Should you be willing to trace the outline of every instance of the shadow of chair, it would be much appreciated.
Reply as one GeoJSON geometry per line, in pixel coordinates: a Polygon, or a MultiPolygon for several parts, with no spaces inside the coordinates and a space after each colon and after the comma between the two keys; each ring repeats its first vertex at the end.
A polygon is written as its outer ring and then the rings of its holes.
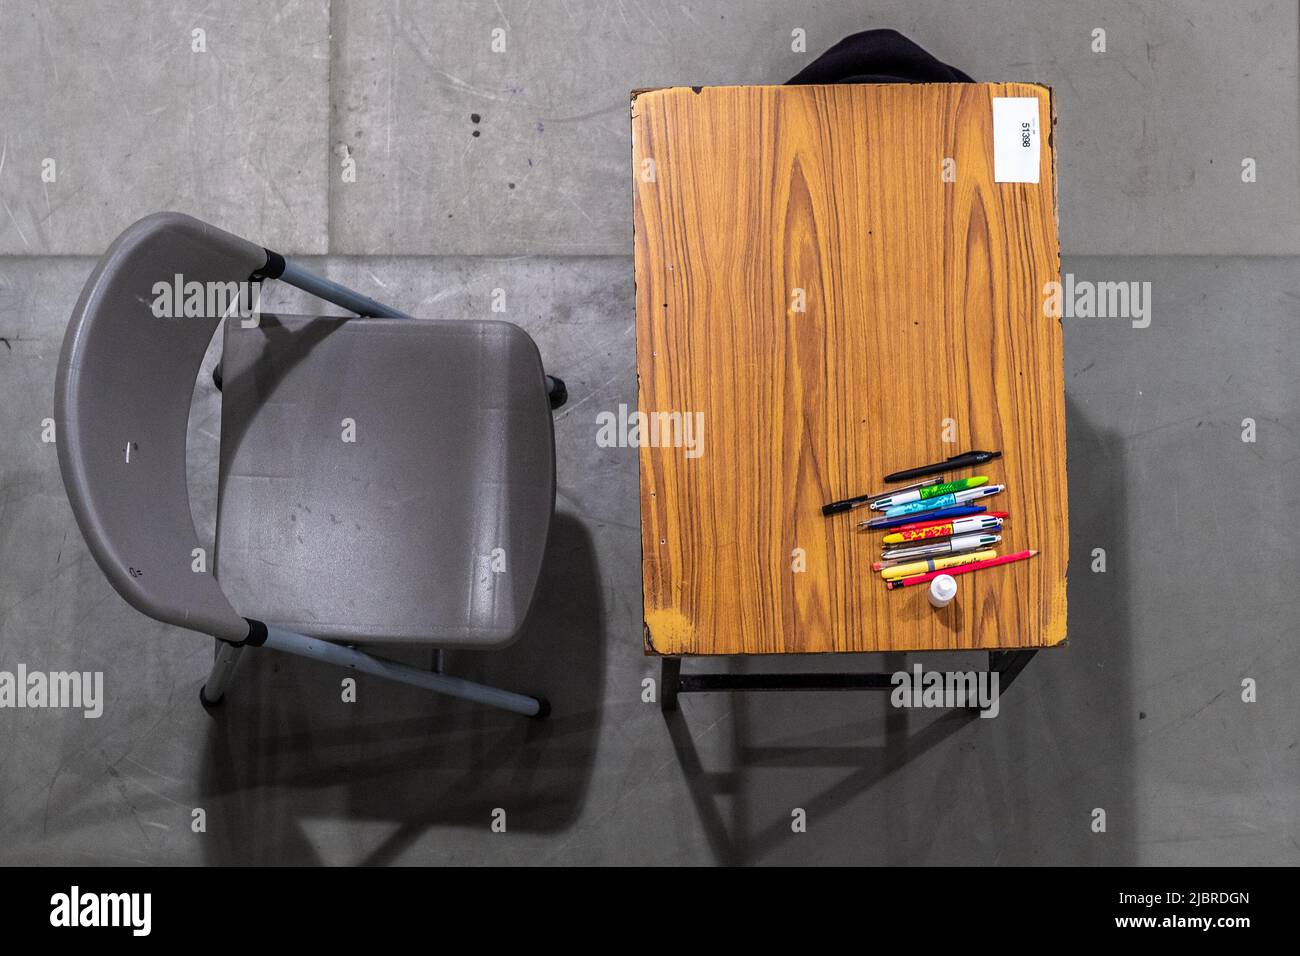
{"type": "MultiPolygon", "coordinates": [[[[583,803],[596,753],[604,665],[603,610],[590,536],[578,520],[557,512],[535,603],[519,642],[506,654],[448,652],[456,671],[472,679],[535,687],[555,702],[551,717],[540,722],[368,678],[358,677],[356,703],[341,702],[341,674],[286,655],[250,661],[230,692],[226,716],[214,723],[207,743],[199,791],[207,816],[206,862],[300,864],[325,862],[311,826],[347,823],[348,863],[375,864],[400,862],[405,852],[424,839],[453,827],[489,834],[494,809],[505,809],[508,832],[557,833],[571,825],[583,803]],[[355,847],[357,824],[373,823],[383,835],[367,846],[355,847]]],[[[431,665],[429,648],[396,650],[411,664],[431,665]]]]}

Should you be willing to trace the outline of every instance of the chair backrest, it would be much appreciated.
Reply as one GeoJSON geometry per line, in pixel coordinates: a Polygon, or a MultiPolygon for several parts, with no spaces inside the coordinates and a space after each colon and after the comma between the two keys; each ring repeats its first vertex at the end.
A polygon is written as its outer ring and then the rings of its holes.
{"type": "Polygon", "coordinates": [[[221,314],[185,315],[184,301],[172,301],[170,310],[154,307],[167,304],[160,283],[173,289],[198,281],[206,291],[212,283],[244,282],[266,265],[267,253],[263,248],[182,214],[162,213],[144,218],[124,231],[102,257],[82,290],[66,333],[58,367],[55,402],[59,462],[66,491],[88,548],[115,589],[134,607],[152,618],[236,642],[248,636],[249,624],[234,610],[213,575],[210,555],[202,571],[194,571],[194,549],[200,547],[190,508],[186,474],[186,435],[191,398],[202,360],[221,314]]]}

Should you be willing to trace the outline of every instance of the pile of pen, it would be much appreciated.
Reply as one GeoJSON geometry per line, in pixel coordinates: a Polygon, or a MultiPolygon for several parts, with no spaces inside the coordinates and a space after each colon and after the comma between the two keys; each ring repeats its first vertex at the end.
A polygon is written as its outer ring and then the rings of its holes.
{"type": "Polygon", "coordinates": [[[1003,523],[1010,515],[1005,511],[992,511],[974,502],[1003,492],[1005,485],[989,485],[987,475],[945,481],[941,473],[982,464],[1001,456],[1000,452],[971,451],[938,463],[886,475],[885,481],[903,481],[930,475],[891,491],[859,496],[825,506],[822,513],[828,516],[865,505],[884,514],[858,523],[859,530],[890,532],[885,535],[880,560],[873,563],[873,571],[878,571],[890,590],[929,582],[941,574],[956,575],[1034,557],[1038,551],[1024,551],[1000,556],[995,546],[1002,540],[1003,523]]]}

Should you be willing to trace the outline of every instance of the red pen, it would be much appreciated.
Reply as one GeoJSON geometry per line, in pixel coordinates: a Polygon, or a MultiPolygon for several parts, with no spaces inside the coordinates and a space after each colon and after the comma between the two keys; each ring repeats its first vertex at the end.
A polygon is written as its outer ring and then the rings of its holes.
{"type": "Polygon", "coordinates": [[[960,534],[975,533],[998,530],[1001,526],[1001,521],[1010,515],[1006,512],[990,512],[971,517],[942,519],[915,522],[897,527],[882,540],[887,545],[944,537],[960,534]]]}

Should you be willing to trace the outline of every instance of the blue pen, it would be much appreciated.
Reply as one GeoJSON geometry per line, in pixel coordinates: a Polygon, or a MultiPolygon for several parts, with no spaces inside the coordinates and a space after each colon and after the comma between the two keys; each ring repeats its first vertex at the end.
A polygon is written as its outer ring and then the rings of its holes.
{"type": "Polygon", "coordinates": [[[913,502],[890,508],[885,511],[885,517],[890,518],[925,513],[962,504],[1001,492],[1005,487],[1001,485],[993,485],[964,490],[939,496],[926,500],[913,502]]]}
{"type": "MultiPolygon", "coordinates": [[[[926,519],[942,519],[963,517],[981,513],[987,511],[985,506],[961,506],[941,509],[925,514],[926,519]]],[[[880,530],[893,528],[913,522],[913,518],[905,516],[896,518],[880,517],[857,523],[860,529],[880,530]]]]}

